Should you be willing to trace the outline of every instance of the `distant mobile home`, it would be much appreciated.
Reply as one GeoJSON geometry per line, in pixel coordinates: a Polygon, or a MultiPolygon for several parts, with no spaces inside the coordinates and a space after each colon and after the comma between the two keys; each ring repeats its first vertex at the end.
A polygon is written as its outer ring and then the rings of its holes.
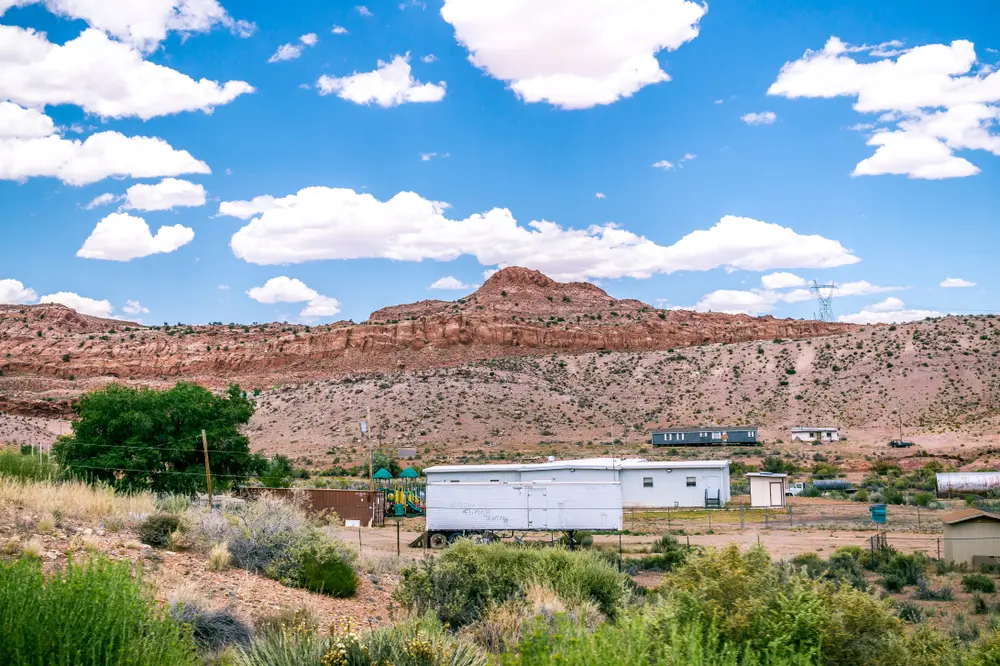
{"type": "Polygon", "coordinates": [[[707,445],[742,444],[752,445],[758,443],[758,432],[755,426],[724,427],[719,426],[696,426],[692,427],[660,429],[651,431],[651,443],[655,446],[692,446],[707,445]]]}
{"type": "Polygon", "coordinates": [[[565,481],[621,482],[623,506],[629,508],[658,508],[722,506],[730,501],[729,461],[650,461],[643,459],[597,458],[589,459],[553,461],[534,464],[456,465],[432,466],[424,470],[428,484],[474,482],[511,483],[531,481],[565,481]]]}
{"type": "Polygon", "coordinates": [[[813,442],[818,440],[822,442],[836,442],[840,440],[839,427],[819,426],[797,426],[791,428],[792,437],[792,441],[804,441],[813,442]]]}

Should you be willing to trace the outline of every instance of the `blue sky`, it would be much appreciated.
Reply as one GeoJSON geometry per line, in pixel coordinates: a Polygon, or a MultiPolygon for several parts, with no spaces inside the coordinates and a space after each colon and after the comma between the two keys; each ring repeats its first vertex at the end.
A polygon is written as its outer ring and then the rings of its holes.
{"type": "Polygon", "coordinates": [[[378,307],[428,298],[455,299],[465,291],[430,288],[442,277],[475,286],[491,268],[523,264],[562,279],[592,279],[612,294],[661,305],[807,318],[817,309],[801,288],[814,279],[845,284],[834,311],[852,321],[908,320],[936,313],[999,310],[991,252],[1000,238],[1000,72],[1000,6],[985,0],[940,12],[926,3],[798,2],[714,3],[708,8],[681,0],[468,0],[350,3],[159,0],[0,0],[0,239],[0,302],[62,301],[94,313],[166,322],[364,319],[378,307]],[[942,288],[947,277],[975,286],[942,288]],[[528,227],[541,219],[559,227],[528,227]]]}

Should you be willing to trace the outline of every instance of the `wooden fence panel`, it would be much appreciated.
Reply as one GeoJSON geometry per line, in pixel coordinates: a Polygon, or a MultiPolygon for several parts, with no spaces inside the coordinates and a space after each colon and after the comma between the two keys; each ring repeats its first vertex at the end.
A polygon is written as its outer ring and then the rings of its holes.
{"type": "Polygon", "coordinates": [[[300,501],[307,510],[318,513],[329,510],[335,511],[342,520],[359,520],[361,525],[371,527],[383,527],[385,518],[385,497],[383,491],[327,489],[313,488],[241,488],[240,493],[246,496],[253,497],[266,492],[279,497],[300,501]]]}

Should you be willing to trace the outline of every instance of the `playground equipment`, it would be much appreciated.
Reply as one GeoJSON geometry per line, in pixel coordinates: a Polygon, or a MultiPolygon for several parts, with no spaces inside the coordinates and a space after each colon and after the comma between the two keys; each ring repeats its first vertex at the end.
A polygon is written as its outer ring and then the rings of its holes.
{"type": "Polygon", "coordinates": [[[387,516],[399,518],[421,516],[425,515],[424,494],[423,489],[416,481],[420,475],[412,468],[404,469],[398,479],[394,479],[388,470],[382,468],[375,473],[373,478],[380,482],[381,488],[385,495],[387,516]]]}

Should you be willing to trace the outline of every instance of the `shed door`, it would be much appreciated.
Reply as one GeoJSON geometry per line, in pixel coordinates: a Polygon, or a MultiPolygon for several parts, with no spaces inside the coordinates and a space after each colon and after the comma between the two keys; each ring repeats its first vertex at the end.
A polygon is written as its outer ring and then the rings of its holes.
{"type": "Polygon", "coordinates": [[[530,487],[527,492],[528,502],[528,527],[531,529],[546,529],[547,525],[547,489],[542,487],[530,487]]]}
{"type": "Polygon", "coordinates": [[[769,482],[770,492],[770,506],[782,506],[784,501],[783,484],[782,482],[769,482]]]}
{"type": "Polygon", "coordinates": [[[719,488],[719,476],[705,476],[703,479],[706,493],[706,497],[714,498],[718,496],[719,488]]]}

